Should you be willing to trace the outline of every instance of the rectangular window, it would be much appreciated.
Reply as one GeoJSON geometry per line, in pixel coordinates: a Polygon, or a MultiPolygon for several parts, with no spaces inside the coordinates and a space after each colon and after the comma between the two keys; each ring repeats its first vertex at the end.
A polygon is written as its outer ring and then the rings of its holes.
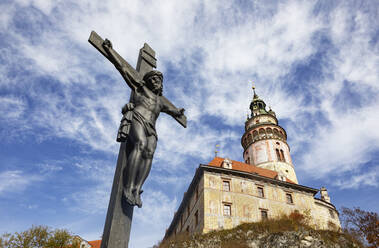
{"type": "Polygon", "coordinates": [[[224,216],[231,216],[231,205],[229,204],[224,204],[223,209],[224,216]]]}
{"type": "Polygon", "coordinates": [[[286,199],[287,203],[292,204],[293,204],[293,201],[292,194],[288,193],[286,193],[286,199]]]}
{"type": "Polygon", "coordinates": [[[263,220],[267,220],[268,218],[268,211],[266,210],[261,210],[261,219],[263,220]]]}
{"type": "Polygon", "coordinates": [[[258,192],[258,196],[264,198],[264,191],[263,187],[257,187],[258,192]]]}
{"type": "Polygon", "coordinates": [[[198,209],[195,214],[195,226],[199,225],[198,224],[198,209]]]}
{"type": "Polygon", "coordinates": [[[227,180],[223,181],[223,191],[230,191],[230,181],[225,181],[227,180]]]}

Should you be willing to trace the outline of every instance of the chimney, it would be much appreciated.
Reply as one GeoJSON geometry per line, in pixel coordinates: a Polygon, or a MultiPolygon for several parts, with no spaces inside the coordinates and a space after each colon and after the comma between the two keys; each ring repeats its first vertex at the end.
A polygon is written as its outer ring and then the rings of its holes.
{"type": "Polygon", "coordinates": [[[330,198],[328,194],[327,189],[325,187],[321,187],[320,191],[321,199],[322,200],[330,203],[330,198]]]}

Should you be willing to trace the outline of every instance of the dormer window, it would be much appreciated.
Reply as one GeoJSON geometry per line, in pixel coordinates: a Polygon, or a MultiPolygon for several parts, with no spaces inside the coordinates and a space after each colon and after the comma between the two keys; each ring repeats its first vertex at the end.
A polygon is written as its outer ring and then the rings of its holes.
{"type": "Polygon", "coordinates": [[[232,169],[232,161],[226,158],[227,159],[224,159],[223,163],[222,161],[222,166],[223,168],[232,169]]]}
{"type": "Polygon", "coordinates": [[[287,182],[286,181],[286,177],[284,173],[280,172],[279,172],[276,178],[277,179],[281,181],[287,182]]]}
{"type": "Polygon", "coordinates": [[[286,177],[284,176],[279,176],[279,180],[282,181],[286,181],[286,177]]]}

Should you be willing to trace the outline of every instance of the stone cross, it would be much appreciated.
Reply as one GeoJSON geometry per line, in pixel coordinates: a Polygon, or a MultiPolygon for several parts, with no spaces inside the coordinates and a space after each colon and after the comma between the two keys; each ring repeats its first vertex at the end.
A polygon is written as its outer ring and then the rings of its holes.
{"type": "MultiPolygon", "coordinates": [[[[123,172],[127,165],[128,154],[127,156],[128,145],[127,142],[121,142],[113,183],[102,239],[101,248],[124,248],[128,247],[129,240],[134,206],[125,201],[123,193],[123,178],[125,175],[123,172]]],[[[135,82],[140,82],[145,74],[153,70],[156,66],[155,52],[146,42],[140,50],[136,70],[114,50],[112,52],[115,57],[122,66],[126,72],[127,76],[135,82]]],[[[103,46],[104,41],[96,32],[92,31],[88,41],[103,55],[110,61],[114,63],[113,59],[109,57],[103,46]]],[[[186,127],[186,117],[183,115],[173,116],[180,124],[186,127]]],[[[177,109],[168,99],[163,96],[160,96],[166,107],[171,105],[173,109],[177,109]]],[[[123,75],[124,79],[127,80],[123,75]]]]}

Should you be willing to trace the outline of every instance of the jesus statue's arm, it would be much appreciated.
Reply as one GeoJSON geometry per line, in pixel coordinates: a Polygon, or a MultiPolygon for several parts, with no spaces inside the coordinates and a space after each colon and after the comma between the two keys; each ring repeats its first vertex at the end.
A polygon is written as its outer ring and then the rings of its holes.
{"type": "Polygon", "coordinates": [[[112,43],[107,39],[106,38],[103,44],[104,49],[108,54],[110,58],[110,59],[116,68],[120,73],[129,87],[133,90],[135,90],[140,87],[144,84],[143,81],[140,81],[134,80],[134,78],[129,75],[127,67],[123,65],[123,64],[116,55],[114,49],[113,51],[112,43]]]}
{"type": "Polygon", "coordinates": [[[185,108],[179,108],[175,107],[172,103],[166,100],[165,98],[161,97],[163,105],[163,107],[161,111],[170,115],[173,117],[179,117],[184,115],[185,108]]]}

